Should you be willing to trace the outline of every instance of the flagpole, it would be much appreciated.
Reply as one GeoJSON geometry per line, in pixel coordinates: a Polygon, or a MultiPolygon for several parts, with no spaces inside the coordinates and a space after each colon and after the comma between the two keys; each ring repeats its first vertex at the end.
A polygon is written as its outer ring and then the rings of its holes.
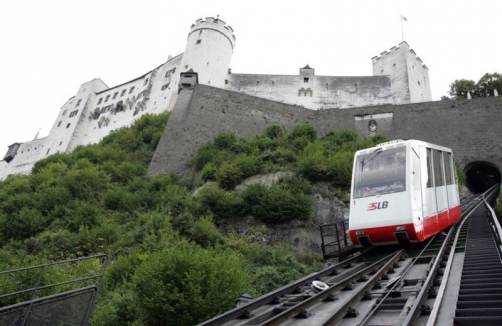
{"type": "Polygon", "coordinates": [[[402,39],[403,43],[404,42],[404,38],[403,25],[402,20],[403,22],[402,14],[400,18],[401,24],[402,39]]]}

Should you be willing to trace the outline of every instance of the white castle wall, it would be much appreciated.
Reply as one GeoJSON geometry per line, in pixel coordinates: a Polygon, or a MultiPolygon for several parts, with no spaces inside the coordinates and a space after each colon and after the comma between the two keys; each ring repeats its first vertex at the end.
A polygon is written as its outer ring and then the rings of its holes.
{"type": "Polygon", "coordinates": [[[77,94],[69,99],[61,108],[48,137],[21,144],[15,157],[10,162],[0,161],[0,180],[5,179],[9,174],[28,173],[37,161],[57,152],[70,152],[77,146],[98,142],[113,130],[130,125],[143,114],[170,111],[176,103],[181,72],[192,70],[198,74],[199,83],[313,109],[346,108],[386,104],[401,104],[431,100],[428,72],[427,68],[405,42],[378,57],[372,58],[374,76],[346,77],[316,76],[314,70],[308,66],[300,69],[300,74],[295,76],[273,75],[230,74],[229,66],[236,40],[232,28],[221,20],[211,18],[199,19],[191,27],[184,53],[172,58],[168,58],[167,62],[137,78],[114,87],[110,88],[99,79],[95,79],[80,86],[77,94]]]}
{"type": "Polygon", "coordinates": [[[402,104],[422,102],[432,100],[429,81],[428,69],[416,55],[416,53],[411,49],[407,43],[403,41],[399,45],[399,47],[393,47],[388,51],[383,51],[380,55],[372,58],[373,66],[373,76],[390,76],[392,93],[394,98],[394,104],[402,104]]]}
{"type": "Polygon", "coordinates": [[[192,70],[198,73],[199,83],[209,85],[216,87],[223,87],[229,67],[235,44],[235,37],[233,34],[233,29],[221,20],[210,17],[205,20],[199,19],[192,26],[188,38],[181,65],[182,72],[192,70]]]}
{"type": "Polygon", "coordinates": [[[302,75],[292,76],[236,74],[232,74],[227,77],[228,83],[224,88],[234,91],[285,103],[292,104],[315,110],[320,109],[338,108],[343,109],[349,108],[393,103],[390,80],[388,76],[352,77],[308,76],[302,75]]]}

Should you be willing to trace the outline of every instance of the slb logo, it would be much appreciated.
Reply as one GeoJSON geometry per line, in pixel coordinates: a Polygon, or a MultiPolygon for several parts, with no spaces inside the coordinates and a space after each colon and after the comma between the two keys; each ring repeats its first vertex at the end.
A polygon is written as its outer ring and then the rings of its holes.
{"type": "Polygon", "coordinates": [[[370,211],[380,209],[386,209],[388,206],[388,201],[384,201],[382,202],[378,202],[370,203],[367,210],[370,211]]]}

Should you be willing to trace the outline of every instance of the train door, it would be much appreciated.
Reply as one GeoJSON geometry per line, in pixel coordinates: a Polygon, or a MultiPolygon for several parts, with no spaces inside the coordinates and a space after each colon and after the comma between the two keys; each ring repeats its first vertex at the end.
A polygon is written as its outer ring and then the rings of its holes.
{"type": "Polygon", "coordinates": [[[420,162],[421,167],[422,203],[423,229],[425,238],[430,237],[438,231],[437,210],[436,194],[434,187],[432,159],[432,150],[423,146],[419,146],[420,162]]]}
{"type": "Polygon", "coordinates": [[[458,188],[456,182],[455,171],[455,167],[452,156],[452,153],[448,152],[443,152],[444,157],[445,177],[448,197],[449,219],[450,224],[456,223],[460,218],[459,197],[458,188]]]}
{"type": "Polygon", "coordinates": [[[444,175],[443,152],[436,149],[432,149],[433,156],[434,178],[434,184],[435,188],[437,205],[438,223],[439,230],[446,228],[449,224],[449,215],[447,193],[444,175]]]}
{"type": "Polygon", "coordinates": [[[424,236],[423,229],[422,199],[422,187],[420,159],[420,156],[418,152],[418,147],[416,148],[410,146],[410,151],[412,165],[411,182],[412,208],[412,212],[413,220],[415,227],[415,232],[419,240],[422,241],[424,236]]]}

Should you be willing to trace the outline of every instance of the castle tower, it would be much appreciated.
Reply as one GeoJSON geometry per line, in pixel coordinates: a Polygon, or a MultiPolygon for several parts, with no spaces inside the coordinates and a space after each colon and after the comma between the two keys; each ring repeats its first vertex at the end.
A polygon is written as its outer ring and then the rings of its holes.
{"type": "Polygon", "coordinates": [[[391,89],[394,100],[394,104],[402,104],[432,101],[430,85],[429,81],[428,68],[410,47],[404,40],[398,47],[393,47],[388,51],[383,51],[380,55],[372,58],[374,76],[386,75],[391,77],[391,89]]]}
{"type": "Polygon", "coordinates": [[[183,57],[180,67],[180,72],[185,72],[191,69],[198,74],[199,83],[217,87],[222,87],[224,86],[235,44],[236,39],[232,28],[219,18],[208,17],[206,20],[200,19],[195,22],[191,27],[183,57]]]}

